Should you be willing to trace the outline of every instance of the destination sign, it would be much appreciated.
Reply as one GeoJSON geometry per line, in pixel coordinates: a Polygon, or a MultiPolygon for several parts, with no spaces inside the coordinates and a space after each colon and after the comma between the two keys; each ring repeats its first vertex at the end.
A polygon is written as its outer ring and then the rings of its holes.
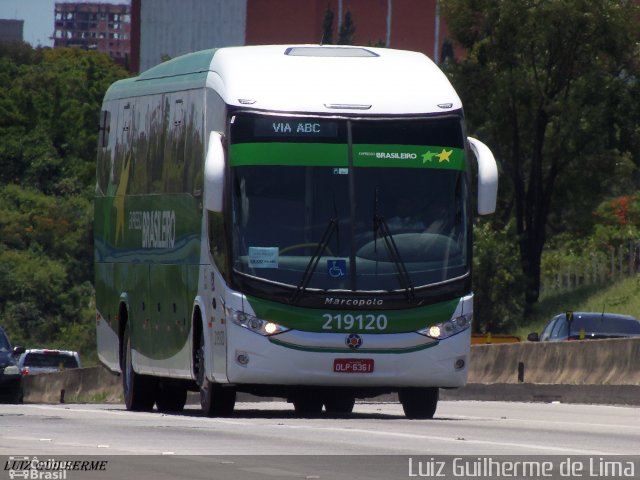
{"type": "Polygon", "coordinates": [[[260,118],[255,120],[254,127],[254,135],[257,137],[312,137],[327,138],[336,137],[338,133],[338,126],[337,122],[315,119],[283,119],[279,118],[265,119],[260,118]]]}

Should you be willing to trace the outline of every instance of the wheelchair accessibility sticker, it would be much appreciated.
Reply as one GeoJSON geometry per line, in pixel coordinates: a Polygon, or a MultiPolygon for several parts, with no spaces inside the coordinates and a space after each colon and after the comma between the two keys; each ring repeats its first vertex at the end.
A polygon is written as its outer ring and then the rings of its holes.
{"type": "Polygon", "coordinates": [[[327,269],[328,275],[332,278],[342,278],[346,276],[347,272],[347,267],[345,259],[338,259],[334,260],[327,260],[327,269]]]}

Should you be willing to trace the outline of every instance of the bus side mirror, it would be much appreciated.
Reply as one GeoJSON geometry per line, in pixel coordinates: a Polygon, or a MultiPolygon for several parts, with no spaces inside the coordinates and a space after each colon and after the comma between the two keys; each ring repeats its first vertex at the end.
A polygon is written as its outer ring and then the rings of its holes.
{"type": "Polygon", "coordinates": [[[223,204],[224,177],[225,167],[225,155],[222,138],[222,134],[214,131],[210,133],[208,148],[205,164],[205,193],[204,206],[207,210],[215,212],[222,212],[223,204]]]}
{"type": "Polygon", "coordinates": [[[474,138],[468,137],[469,145],[477,160],[478,170],[478,214],[483,215],[490,214],[495,211],[498,185],[498,172],[495,159],[491,151],[485,144],[474,138]]]}

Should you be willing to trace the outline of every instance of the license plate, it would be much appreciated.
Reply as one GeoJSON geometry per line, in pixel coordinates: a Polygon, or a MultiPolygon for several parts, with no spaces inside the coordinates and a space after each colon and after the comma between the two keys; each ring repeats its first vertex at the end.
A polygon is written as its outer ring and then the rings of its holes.
{"type": "Polygon", "coordinates": [[[360,359],[348,358],[346,359],[334,359],[333,370],[334,372],[343,373],[370,373],[374,371],[374,359],[360,359]]]}

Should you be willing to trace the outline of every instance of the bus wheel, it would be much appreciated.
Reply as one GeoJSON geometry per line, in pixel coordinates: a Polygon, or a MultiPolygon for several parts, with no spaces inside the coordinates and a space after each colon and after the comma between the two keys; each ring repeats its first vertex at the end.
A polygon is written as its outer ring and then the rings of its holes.
{"type": "Polygon", "coordinates": [[[406,417],[412,419],[432,419],[436,410],[439,397],[439,389],[435,386],[430,388],[406,388],[399,391],[399,399],[402,405],[406,417]]]}
{"type": "Polygon", "coordinates": [[[204,414],[210,417],[221,417],[230,416],[233,412],[235,406],[236,396],[235,389],[210,382],[208,379],[205,379],[204,385],[200,387],[200,391],[201,407],[204,414]]]}
{"type": "Polygon", "coordinates": [[[156,404],[159,412],[179,412],[183,410],[186,402],[187,394],[187,388],[177,385],[171,385],[161,381],[158,386],[156,404]]]}
{"type": "Polygon", "coordinates": [[[292,400],[296,414],[297,413],[303,415],[318,415],[322,412],[323,404],[323,400],[318,392],[306,392],[296,395],[292,400]]]}
{"type": "Polygon", "coordinates": [[[228,387],[224,387],[218,384],[213,383],[206,378],[205,369],[205,356],[204,337],[201,335],[196,359],[197,367],[196,377],[200,392],[200,400],[201,408],[204,414],[209,417],[228,416],[232,414],[235,406],[236,396],[235,389],[228,387]]]}
{"type": "Polygon", "coordinates": [[[123,351],[122,368],[123,390],[125,403],[127,410],[138,411],[151,411],[155,402],[155,397],[157,385],[156,380],[152,377],[137,374],[133,369],[132,360],[132,351],[129,324],[126,324],[122,340],[124,345],[123,351]]]}
{"type": "Polygon", "coordinates": [[[325,410],[329,413],[338,413],[343,414],[352,412],[355,404],[355,398],[348,395],[344,395],[334,394],[327,397],[324,401],[325,410]]]}

